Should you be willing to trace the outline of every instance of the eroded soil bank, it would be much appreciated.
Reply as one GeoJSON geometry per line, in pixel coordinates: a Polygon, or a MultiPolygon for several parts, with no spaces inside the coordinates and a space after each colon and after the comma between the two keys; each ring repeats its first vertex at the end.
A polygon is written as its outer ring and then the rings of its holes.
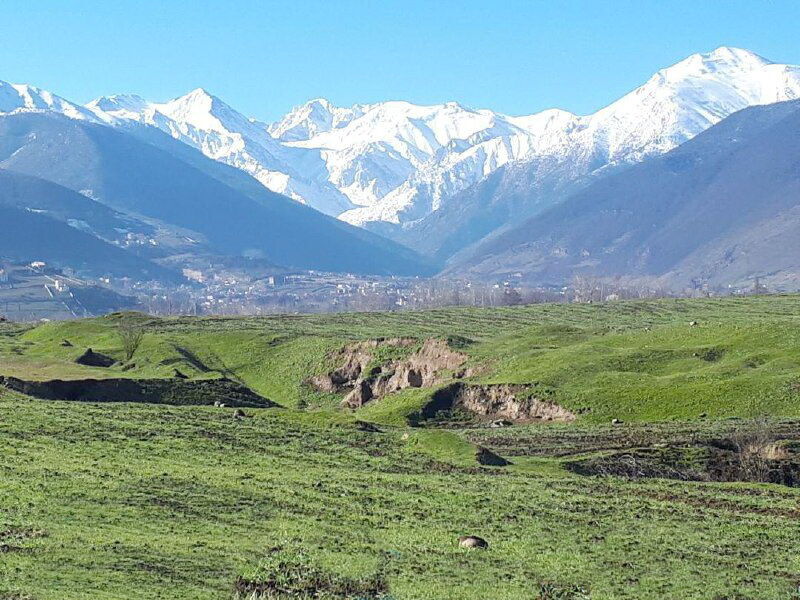
{"type": "Polygon", "coordinates": [[[410,387],[417,388],[430,387],[443,380],[445,374],[459,378],[468,375],[467,371],[461,368],[467,360],[467,356],[450,348],[446,341],[432,338],[424,341],[420,346],[418,340],[411,338],[392,338],[377,340],[370,340],[347,345],[333,359],[341,366],[327,374],[314,377],[309,382],[319,390],[328,392],[347,393],[342,403],[347,408],[358,408],[371,401],[377,400],[391,393],[410,387]]]}
{"type": "Polygon", "coordinates": [[[583,475],[614,476],[632,479],[657,478],[691,481],[773,483],[800,488],[800,443],[796,441],[763,437],[758,439],[733,437],[728,439],[711,440],[705,443],[682,447],[674,446],[663,446],[634,449],[567,463],[567,469],[583,475]]]}
{"type": "Polygon", "coordinates": [[[346,394],[341,404],[346,408],[357,409],[370,402],[378,401],[387,395],[408,388],[431,388],[454,380],[456,381],[434,392],[429,402],[410,420],[415,424],[433,420],[470,422],[527,423],[541,421],[568,422],[575,420],[575,413],[547,400],[543,390],[534,384],[471,384],[460,380],[473,374],[471,370],[465,367],[468,356],[452,348],[445,340],[430,338],[421,343],[414,338],[391,338],[352,343],[339,350],[332,360],[340,366],[328,373],[311,378],[308,382],[318,390],[346,394]]]}
{"type": "Polygon", "coordinates": [[[128,378],[28,381],[12,377],[0,377],[0,384],[11,390],[40,399],[88,402],[126,402],[183,405],[208,405],[218,401],[229,406],[244,407],[265,407],[277,406],[272,401],[260,396],[245,386],[228,379],[185,380],[181,379],[132,379],[128,378]]]}
{"type": "Polygon", "coordinates": [[[460,420],[464,417],[476,417],[482,421],[499,420],[513,423],[552,422],[572,422],[577,416],[565,408],[542,397],[538,386],[517,384],[471,384],[464,382],[456,382],[435,392],[430,401],[420,412],[417,421],[436,420],[460,420]]]}

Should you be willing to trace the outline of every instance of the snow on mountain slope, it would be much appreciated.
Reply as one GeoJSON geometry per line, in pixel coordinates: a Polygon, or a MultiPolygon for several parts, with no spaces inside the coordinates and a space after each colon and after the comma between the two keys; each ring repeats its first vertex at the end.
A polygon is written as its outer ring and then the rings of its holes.
{"type": "Polygon", "coordinates": [[[200,88],[166,103],[154,103],[132,95],[103,97],[81,108],[49,93],[24,86],[0,85],[0,112],[19,110],[50,110],[119,127],[140,123],[155,126],[211,157],[247,171],[265,186],[356,225],[374,222],[396,223],[408,228],[440,209],[447,201],[505,165],[541,161],[537,171],[545,176],[549,163],[559,170],[559,177],[584,176],[616,164],[637,162],[648,156],[666,152],[741,108],[800,97],[800,68],[775,64],[746,50],[723,47],[707,54],[697,54],[658,72],[642,86],[591,116],[579,116],[555,108],[527,116],[512,117],[485,110],[471,110],[453,102],[429,107],[394,101],[340,108],[323,99],[311,100],[269,125],[248,118],[200,88]]]}
{"type": "Polygon", "coordinates": [[[800,67],[774,64],[751,52],[733,48],[723,47],[707,54],[696,54],[670,67],[658,72],[642,86],[595,114],[582,118],[576,136],[585,146],[591,144],[602,148],[609,162],[624,161],[637,161],[649,154],[666,152],[735,112],[749,106],[794,99],[800,96],[800,67]]]}
{"type": "Polygon", "coordinates": [[[61,113],[72,118],[97,122],[98,118],[90,111],[83,107],[72,103],[50,92],[26,84],[12,84],[0,81],[0,114],[11,114],[16,112],[53,111],[61,113]]]}
{"type": "Polygon", "coordinates": [[[317,134],[326,132],[346,125],[355,118],[364,115],[363,106],[357,105],[351,108],[339,108],[332,105],[324,97],[307,102],[303,105],[292,110],[279,121],[269,126],[268,131],[273,137],[286,142],[308,139],[317,134]]]}
{"type": "Polygon", "coordinates": [[[594,114],[580,117],[556,111],[508,119],[526,132],[530,139],[529,149],[517,153],[516,159],[486,178],[458,193],[445,196],[438,209],[419,220],[396,227],[381,225],[380,231],[418,250],[444,260],[457,259],[454,255],[497,230],[539,213],[560,202],[590,182],[651,156],[662,154],[690,139],[731,114],[749,106],[800,97],[800,68],[770,63],[751,52],[729,48],[720,48],[708,54],[692,56],[657,73],[642,86],[594,114]]]}
{"type": "Polygon", "coordinates": [[[134,95],[118,95],[98,98],[86,106],[98,119],[113,126],[125,126],[129,121],[157,127],[175,138],[200,150],[209,157],[239,168],[249,173],[269,189],[309,204],[325,213],[337,215],[351,207],[345,196],[327,180],[327,171],[318,151],[296,150],[286,147],[269,134],[265,124],[249,119],[216,97],[201,89],[197,89],[186,95],[164,103],[152,103],[134,95]]]}
{"type": "Polygon", "coordinates": [[[408,224],[440,208],[442,200],[472,185],[506,163],[548,158],[561,169],[565,161],[575,162],[577,176],[617,163],[637,162],[650,155],[666,152],[741,108],[800,97],[800,68],[772,63],[748,51],[724,47],[707,54],[696,54],[654,75],[646,84],[593,115],[579,116],[560,110],[549,110],[529,116],[509,117],[486,110],[472,111],[453,103],[425,108],[402,102],[390,102],[339,109],[319,99],[299,108],[271,127],[269,131],[288,146],[320,150],[329,170],[330,181],[357,206],[339,217],[354,224],[382,221],[408,224]]]}

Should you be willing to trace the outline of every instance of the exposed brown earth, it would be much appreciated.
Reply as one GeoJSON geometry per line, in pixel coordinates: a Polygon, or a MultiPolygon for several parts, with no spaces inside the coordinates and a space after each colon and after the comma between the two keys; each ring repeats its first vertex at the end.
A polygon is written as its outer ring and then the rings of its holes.
{"type": "Polygon", "coordinates": [[[469,374],[464,370],[458,371],[467,360],[467,356],[451,349],[445,341],[432,338],[425,341],[419,349],[400,359],[390,359],[380,364],[373,365],[375,357],[381,347],[410,348],[417,344],[418,340],[407,338],[393,338],[380,340],[372,340],[351,344],[342,349],[336,359],[342,365],[326,375],[316,376],[309,382],[318,389],[327,392],[348,392],[342,403],[347,408],[358,408],[368,402],[409,387],[430,387],[440,382],[444,371],[457,371],[453,376],[462,377],[469,374]]]}
{"type": "Polygon", "coordinates": [[[800,457],[789,446],[777,440],[761,444],[740,444],[735,440],[714,440],[707,443],[684,447],[676,446],[641,448],[566,463],[568,469],[579,474],[624,477],[629,479],[660,478],[695,481],[776,483],[792,487],[800,487],[800,457]]]}
{"type": "Polygon", "coordinates": [[[486,419],[505,419],[512,422],[534,422],[538,421],[569,422],[576,418],[575,414],[561,406],[550,402],[537,396],[537,388],[533,385],[505,384],[470,384],[463,382],[457,382],[439,390],[434,394],[430,403],[421,411],[420,420],[432,419],[443,413],[448,413],[459,409],[486,419]]]}

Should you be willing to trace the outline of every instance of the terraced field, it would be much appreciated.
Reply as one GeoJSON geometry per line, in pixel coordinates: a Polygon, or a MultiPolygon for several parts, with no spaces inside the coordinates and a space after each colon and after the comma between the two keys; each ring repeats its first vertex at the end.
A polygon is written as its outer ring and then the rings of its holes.
{"type": "Polygon", "coordinates": [[[542,305],[503,309],[447,309],[417,313],[363,314],[242,319],[157,319],[129,314],[36,326],[0,324],[0,377],[41,384],[59,380],[92,386],[90,380],[162,381],[179,390],[207,381],[242,387],[276,404],[270,408],[215,406],[224,393],[214,386],[192,395],[173,394],[158,404],[137,396],[47,399],[0,387],[0,599],[162,598],[659,599],[787,599],[800,597],[800,495],[791,478],[800,446],[800,296],[735,299],[628,302],[593,305],[542,305]],[[403,379],[400,390],[376,394],[397,372],[424,369],[419,348],[433,337],[449,346],[457,368],[437,368],[403,379]],[[357,381],[377,392],[354,411],[342,409],[339,403],[357,381]],[[120,322],[139,328],[144,337],[128,359],[119,334],[120,322]],[[453,385],[474,390],[469,404],[431,404],[453,385]],[[74,362],[89,348],[115,361],[112,367],[89,367],[74,362]],[[460,549],[457,538],[470,533],[487,539],[488,550],[460,549]],[[360,341],[381,339],[365,356],[347,350],[360,341]],[[491,402],[478,392],[505,385],[491,402]],[[572,414],[570,419],[523,418],[533,415],[572,414]],[[524,412],[555,405],[565,412],[524,412]],[[322,389],[319,380],[343,383],[322,389]]]}

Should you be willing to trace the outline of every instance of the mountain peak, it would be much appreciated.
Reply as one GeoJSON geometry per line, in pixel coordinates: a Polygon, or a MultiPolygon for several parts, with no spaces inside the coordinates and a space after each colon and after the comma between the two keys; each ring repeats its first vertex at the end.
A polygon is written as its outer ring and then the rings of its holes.
{"type": "Polygon", "coordinates": [[[215,103],[222,101],[202,87],[199,87],[187,93],[165,103],[165,105],[202,107],[209,111],[215,103]]]}
{"type": "Polygon", "coordinates": [[[307,140],[314,136],[343,126],[350,122],[354,117],[362,114],[360,107],[344,108],[335,107],[328,99],[320,97],[308,101],[301,105],[294,108],[281,119],[269,125],[267,129],[270,134],[277,139],[289,142],[307,140]]]}
{"type": "Polygon", "coordinates": [[[319,107],[328,111],[330,111],[335,108],[330,101],[323,97],[315,98],[310,100],[303,105],[305,107],[319,107]]]}
{"type": "Polygon", "coordinates": [[[714,50],[701,56],[714,60],[723,60],[730,63],[748,63],[769,64],[772,62],[749,50],[736,47],[726,46],[720,46],[714,50]]]}
{"type": "Polygon", "coordinates": [[[183,98],[195,100],[203,100],[207,99],[214,100],[218,100],[218,98],[212,94],[202,87],[198,87],[183,96],[183,98]]]}
{"type": "Polygon", "coordinates": [[[184,95],[164,103],[156,105],[158,111],[177,121],[189,124],[203,130],[223,131],[226,129],[222,121],[233,119],[238,122],[249,122],[246,118],[217,97],[213,95],[203,88],[199,87],[184,95]]]}
{"type": "Polygon", "coordinates": [[[116,94],[114,95],[98,97],[85,105],[91,110],[98,110],[108,112],[118,111],[122,110],[134,112],[139,112],[145,109],[149,103],[139,95],[133,94],[116,94]]]}
{"type": "Polygon", "coordinates": [[[50,92],[28,84],[12,84],[0,81],[0,114],[21,111],[48,111],[57,112],[74,119],[96,121],[96,116],[90,111],[80,106],[74,104],[50,92]]]}
{"type": "Polygon", "coordinates": [[[693,54],[675,64],[660,70],[654,77],[664,77],[668,80],[674,80],[708,75],[718,73],[746,73],[763,68],[772,62],[749,50],[726,46],[721,46],[710,52],[693,54]]]}

